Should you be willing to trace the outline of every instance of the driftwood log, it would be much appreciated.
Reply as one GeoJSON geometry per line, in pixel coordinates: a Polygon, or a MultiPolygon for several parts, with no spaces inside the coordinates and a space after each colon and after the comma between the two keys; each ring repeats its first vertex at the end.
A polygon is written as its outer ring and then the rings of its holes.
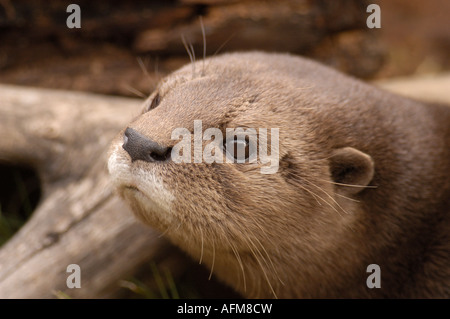
{"type": "MultiPolygon", "coordinates": [[[[53,298],[62,292],[74,298],[101,298],[114,296],[119,280],[136,271],[142,264],[151,259],[158,263],[184,258],[152,229],[140,225],[129,210],[113,193],[109,185],[106,165],[107,151],[110,140],[135,116],[140,112],[141,100],[80,93],[0,85],[0,161],[23,164],[34,168],[40,176],[43,192],[42,200],[30,219],[0,250],[0,298],[53,298]],[[69,264],[78,264],[81,269],[81,289],[69,289],[65,283],[69,274],[66,270],[69,264]]],[[[437,101],[450,102],[450,74],[433,78],[388,82],[380,85],[406,94],[437,101]]],[[[175,274],[182,263],[172,262],[171,269],[175,274]]]]}
{"type": "Polygon", "coordinates": [[[50,298],[61,292],[75,298],[103,297],[111,293],[118,279],[132,272],[145,260],[158,257],[168,247],[162,238],[152,230],[137,223],[130,212],[112,192],[109,186],[105,162],[108,144],[114,135],[140,111],[140,100],[98,96],[87,94],[8,86],[0,86],[0,137],[0,161],[18,163],[33,167],[38,173],[42,183],[43,197],[40,204],[30,219],[11,240],[0,249],[0,298],[50,298]],[[66,271],[68,264],[78,264],[81,269],[81,289],[67,289],[66,280],[69,275],[66,271]]]}

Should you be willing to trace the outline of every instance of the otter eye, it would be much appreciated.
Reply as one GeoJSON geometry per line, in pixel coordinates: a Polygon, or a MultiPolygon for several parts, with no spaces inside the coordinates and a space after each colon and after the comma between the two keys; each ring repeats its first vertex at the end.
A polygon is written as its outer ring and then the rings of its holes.
{"type": "Polygon", "coordinates": [[[148,111],[149,111],[157,107],[160,103],[161,98],[160,97],[159,92],[153,99],[150,105],[147,110],[148,111]]]}
{"type": "Polygon", "coordinates": [[[224,149],[226,152],[226,154],[229,158],[238,163],[244,163],[250,156],[250,146],[247,135],[246,137],[233,136],[233,138],[224,141],[224,149]]]}

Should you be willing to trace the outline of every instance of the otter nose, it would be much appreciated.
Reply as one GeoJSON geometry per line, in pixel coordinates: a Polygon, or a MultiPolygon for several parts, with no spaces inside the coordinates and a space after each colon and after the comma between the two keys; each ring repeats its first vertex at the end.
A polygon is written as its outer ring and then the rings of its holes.
{"type": "Polygon", "coordinates": [[[165,147],[161,145],[141,134],[137,131],[131,128],[126,128],[124,135],[124,142],[122,146],[124,150],[128,153],[133,161],[140,160],[148,162],[154,162],[163,161],[167,160],[170,156],[171,148],[165,147]]]}

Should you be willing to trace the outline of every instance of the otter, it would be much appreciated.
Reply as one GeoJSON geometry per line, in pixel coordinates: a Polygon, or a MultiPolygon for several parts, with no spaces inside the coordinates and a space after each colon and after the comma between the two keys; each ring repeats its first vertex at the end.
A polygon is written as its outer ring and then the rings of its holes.
{"type": "MultiPolygon", "coordinates": [[[[164,78],[145,103],[143,113],[121,131],[112,143],[108,165],[112,183],[117,192],[129,205],[138,219],[159,231],[194,258],[207,265],[213,274],[246,298],[450,298],[450,107],[418,101],[387,92],[306,58],[280,53],[247,52],[223,54],[187,65],[164,78]],[[218,128],[223,134],[223,141],[218,138],[213,153],[219,158],[238,145],[248,148],[248,138],[226,141],[226,128],[267,128],[267,141],[274,137],[269,129],[278,128],[278,148],[268,142],[267,151],[277,152],[278,164],[275,172],[268,174],[261,173],[262,161],[220,162],[193,161],[175,162],[173,158],[179,137],[172,134],[178,127],[194,133],[194,121],[202,120],[201,129],[218,128]],[[373,264],[378,268],[377,287],[369,284],[373,264]]],[[[203,138],[201,147],[214,142],[203,138]]]]}

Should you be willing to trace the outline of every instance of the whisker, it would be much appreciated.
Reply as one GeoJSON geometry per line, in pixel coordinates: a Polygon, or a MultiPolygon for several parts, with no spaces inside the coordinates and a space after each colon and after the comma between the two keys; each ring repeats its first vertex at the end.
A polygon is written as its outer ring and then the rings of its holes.
{"type": "MultiPolygon", "coordinates": [[[[170,229],[173,228],[174,225],[172,224],[170,224],[164,232],[162,232],[159,236],[158,234],[158,238],[159,238],[163,237],[166,233],[167,234],[170,229]]],[[[181,226],[182,222],[180,222],[179,224],[178,222],[177,229],[181,226]]]]}
{"type": "MultiPolygon", "coordinates": [[[[327,201],[325,200],[320,196],[309,189],[300,184],[296,184],[304,190],[308,192],[309,194],[313,196],[313,197],[316,201],[318,204],[318,205],[322,206],[322,205],[318,199],[320,199],[326,202],[327,204],[327,201]]],[[[305,178],[302,176],[298,176],[299,180],[301,178],[305,178]]],[[[293,174],[296,176],[299,174],[293,174]]]]}
{"type": "MultiPolygon", "coordinates": [[[[362,185],[350,184],[335,182],[315,177],[317,176],[307,175],[302,175],[302,177],[305,176],[311,178],[316,179],[323,182],[329,183],[335,185],[350,187],[359,188],[364,188],[375,189],[379,187],[376,185],[362,185]]],[[[322,160],[318,160],[316,161],[320,161],[322,160]]],[[[352,198],[347,198],[350,199],[352,198]]]]}
{"type": "Polygon", "coordinates": [[[375,185],[361,185],[349,184],[336,182],[324,180],[325,181],[332,184],[342,186],[358,188],[369,188],[374,189],[379,187],[375,185]]]}
{"type": "MultiPolygon", "coordinates": [[[[212,56],[213,56],[213,57],[217,55],[224,46],[236,35],[237,31],[236,31],[216,50],[212,56]]],[[[211,62],[211,59],[206,67],[207,70],[211,62]]]]}
{"type": "Polygon", "coordinates": [[[201,252],[199,262],[199,264],[202,264],[203,255],[204,251],[204,241],[202,227],[199,227],[201,235],[201,252]]]}
{"type": "Polygon", "coordinates": [[[229,237],[225,237],[227,240],[238,262],[239,266],[241,269],[243,281],[244,289],[245,293],[247,291],[246,280],[245,272],[243,264],[238,251],[236,247],[234,245],[228,238],[229,237]]]}
{"type": "MultiPolygon", "coordinates": [[[[250,250],[255,258],[261,269],[268,285],[272,293],[276,299],[278,299],[274,289],[265,270],[265,268],[263,264],[261,262],[257,255],[253,249],[254,247],[258,253],[261,258],[265,261],[265,259],[255,245],[247,235],[246,238],[248,241],[247,243],[250,250]],[[252,244],[253,248],[251,247],[252,244]]],[[[265,262],[266,264],[267,266],[267,262],[265,262]]]]}
{"type": "Polygon", "coordinates": [[[214,241],[215,240],[211,239],[213,250],[213,255],[211,268],[208,280],[211,280],[214,268],[215,262],[215,248],[214,241]]]}
{"type": "Polygon", "coordinates": [[[195,58],[193,54],[195,54],[195,53],[190,51],[190,48],[192,48],[192,44],[191,43],[189,47],[184,36],[184,34],[181,35],[181,36],[183,44],[190,58],[191,63],[192,67],[192,78],[194,78],[195,72],[195,58]]]}
{"type": "Polygon", "coordinates": [[[323,201],[323,198],[322,198],[318,195],[313,192],[302,185],[299,185],[300,187],[312,195],[313,197],[320,206],[322,206],[322,205],[318,199],[322,199],[323,201]]]}
{"type": "MultiPolygon", "coordinates": [[[[260,241],[255,237],[255,239],[262,249],[266,255],[268,260],[271,265],[275,275],[279,281],[283,286],[285,285],[284,283],[279,276],[276,268],[275,267],[270,255],[269,255],[267,251],[260,241]]],[[[259,229],[260,228],[262,232],[264,230],[258,225],[259,229]]]]}
{"type": "Polygon", "coordinates": [[[137,57],[137,61],[140,67],[144,74],[147,78],[150,78],[150,76],[146,67],[141,57],[137,57]]]}
{"type": "Polygon", "coordinates": [[[203,45],[203,56],[202,67],[202,71],[201,76],[204,76],[205,74],[205,68],[206,50],[206,35],[202,16],[199,17],[200,21],[201,29],[202,33],[203,45]]]}
{"type": "MultiPolygon", "coordinates": [[[[321,197],[318,197],[322,200],[330,207],[341,216],[342,216],[338,209],[325,199],[321,197]]],[[[304,178],[302,179],[313,186],[314,186],[323,192],[335,202],[336,202],[329,194],[322,189],[316,185],[315,185],[308,180],[304,178]]],[[[344,212],[346,211],[344,210],[343,210],[344,212]]]]}
{"type": "MultiPolygon", "coordinates": [[[[352,215],[344,209],[330,194],[320,187],[314,184],[307,180],[305,180],[309,183],[317,188],[318,188],[328,196],[343,212],[348,215],[352,215]]],[[[336,211],[337,211],[340,216],[342,216],[338,211],[333,205],[329,205],[336,211]]],[[[355,229],[350,225],[349,224],[349,228],[353,231],[355,232],[355,229]]]]}
{"type": "Polygon", "coordinates": [[[194,63],[196,62],[195,51],[192,44],[193,43],[189,43],[189,45],[193,58],[194,63]]]}
{"type": "Polygon", "coordinates": [[[196,63],[195,51],[193,47],[192,43],[190,43],[189,46],[190,47],[193,58],[192,69],[193,69],[192,72],[192,79],[196,78],[195,77],[195,61],[196,63]]]}
{"type": "MultiPolygon", "coordinates": [[[[137,61],[140,67],[140,68],[144,74],[144,75],[148,81],[150,91],[151,93],[154,89],[154,83],[152,86],[152,78],[149,73],[147,67],[149,60],[148,58],[144,59],[147,61],[144,61],[141,57],[137,57],[137,61]]],[[[147,94],[146,96],[148,96],[147,94]]]]}
{"type": "Polygon", "coordinates": [[[143,98],[147,98],[147,97],[144,93],[140,91],[135,88],[132,87],[127,84],[123,87],[132,93],[138,96],[139,97],[143,98]]]}
{"type": "Polygon", "coordinates": [[[358,203],[362,202],[360,201],[346,196],[336,193],[336,195],[345,199],[358,203]]]}
{"type": "Polygon", "coordinates": [[[159,81],[162,77],[160,73],[159,72],[159,58],[158,55],[155,59],[155,63],[154,72],[156,76],[156,77],[159,81]]]}
{"type": "MultiPolygon", "coordinates": [[[[284,285],[283,281],[281,279],[278,275],[277,270],[275,267],[270,255],[269,254],[262,243],[261,242],[256,236],[253,236],[253,237],[262,249],[267,257],[276,276],[280,282],[284,285]]],[[[256,220],[254,220],[253,223],[259,230],[260,232],[258,233],[262,234],[266,234],[267,233],[266,232],[256,220]]],[[[265,238],[266,239],[268,243],[272,240],[266,235],[265,238]]],[[[240,233],[243,233],[244,231],[252,233],[248,228],[244,230],[240,233]]],[[[261,256],[264,260],[265,262],[265,257],[261,256]]],[[[266,261],[266,265],[269,266],[267,263],[266,261]]]]}
{"type": "Polygon", "coordinates": [[[343,209],[341,205],[327,192],[322,188],[316,185],[310,181],[306,180],[308,183],[317,188],[321,191],[333,201],[344,213],[349,214],[345,209],[343,209]]]}
{"type": "Polygon", "coordinates": [[[214,53],[213,56],[216,56],[225,45],[236,35],[237,31],[236,31],[228,38],[227,39],[214,53]]]}

